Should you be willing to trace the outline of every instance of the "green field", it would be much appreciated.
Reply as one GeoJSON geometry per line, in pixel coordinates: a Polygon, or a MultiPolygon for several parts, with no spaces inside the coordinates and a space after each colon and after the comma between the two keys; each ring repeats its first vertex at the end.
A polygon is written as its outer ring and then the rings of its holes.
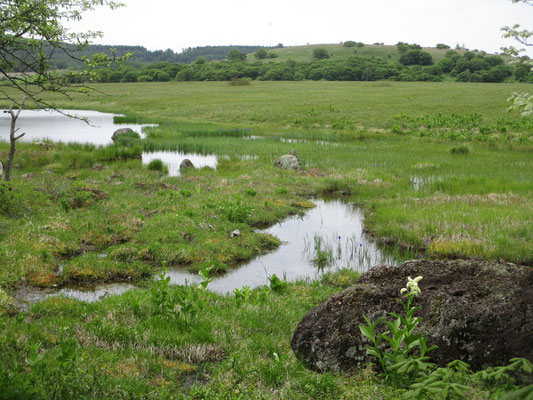
{"type": "MultiPolygon", "coordinates": [[[[72,99],[48,96],[58,107],[122,113],[127,121],[161,124],[147,130],[147,139],[125,146],[52,145],[49,150],[37,144],[18,143],[11,187],[0,186],[0,398],[63,398],[354,399],[399,398],[405,390],[382,383],[370,369],[350,375],[310,372],[294,357],[289,344],[294,329],[304,314],[327,297],[352,283],[358,275],[346,270],[325,276],[321,281],[291,283],[288,290],[274,291],[265,285],[245,300],[232,294],[222,296],[188,287],[169,287],[150,279],[165,266],[180,266],[195,272],[212,266],[212,273],[226,271],[280,245],[278,239],[255,231],[297,213],[304,213],[312,198],[331,194],[360,205],[365,214],[365,227],[391,251],[413,250],[427,258],[467,258],[498,259],[533,266],[533,120],[505,114],[509,94],[529,90],[528,84],[491,84],[305,81],[301,82],[253,82],[250,86],[234,87],[222,82],[113,84],[97,85],[92,97],[77,93],[72,99]],[[131,280],[143,288],[93,304],[53,297],[24,311],[15,310],[13,295],[21,286],[47,287],[131,280]],[[142,151],[167,149],[222,155],[217,169],[203,168],[170,178],[165,171],[146,169],[139,158],[142,151]],[[305,168],[301,173],[273,168],[274,159],[295,149],[305,168]],[[236,241],[227,237],[236,228],[243,233],[236,241]]],[[[491,398],[486,388],[474,388],[469,398],[491,398]]],[[[0,159],[7,159],[8,145],[0,142],[0,159]]]]}
{"type": "Polygon", "coordinates": [[[337,132],[333,127],[334,123],[346,123],[349,127],[348,132],[353,132],[355,128],[390,128],[394,123],[394,116],[403,113],[409,115],[434,114],[438,113],[481,114],[486,121],[493,122],[502,117],[506,117],[507,99],[511,93],[530,90],[529,84],[487,84],[376,82],[254,82],[249,86],[232,87],[225,82],[143,83],[123,85],[119,84],[103,84],[96,87],[104,93],[90,96],[76,96],[74,101],[50,97],[62,106],[122,113],[142,117],[146,120],[171,123],[187,121],[207,124],[214,123],[229,127],[252,128],[259,133],[267,135],[290,132],[300,132],[304,135],[316,132],[325,135],[337,132]],[[302,124],[294,123],[302,119],[302,124]]]}

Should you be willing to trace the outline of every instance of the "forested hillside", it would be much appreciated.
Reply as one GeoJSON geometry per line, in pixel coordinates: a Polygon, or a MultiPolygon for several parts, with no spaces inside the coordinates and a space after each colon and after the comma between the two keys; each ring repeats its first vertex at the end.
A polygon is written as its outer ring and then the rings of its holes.
{"type": "MultiPolygon", "coordinates": [[[[180,53],[175,52],[171,49],[151,51],[141,46],[120,46],[98,45],[93,45],[86,46],[79,55],[80,60],[84,56],[90,57],[94,54],[101,53],[110,55],[114,52],[118,56],[123,56],[128,53],[132,53],[133,57],[128,61],[128,65],[134,67],[139,67],[150,63],[161,62],[171,62],[190,63],[201,57],[207,60],[223,60],[231,50],[236,50],[245,54],[254,52],[261,48],[260,46],[241,46],[237,45],[223,46],[206,46],[183,49],[180,53]]],[[[69,57],[65,52],[61,52],[55,51],[52,60],[52,67],[56,69],[76,69],[82,67],[82,62],[69,57]]],[[[66,45],[67,49],[74,50],[75,45],[66,45]]]]}
{"type": "MultiPolygon", "coordinates": [[[[200,57],[190,64],[163,61],[142,66],[128,65],[119,69],[102,69],[97,72],[97,81],[104,82],[199,81],[225,81],[235,79],[283,81],[316,80],[341,81],[371,81],[382,80],[405,81],[429,81],[436,82],[445,81],[494,83],[507,82],[533,82],[533,73],[525,58],[513,63],[501,56],[461,49],[453,50],[444,45],[429,52],[415,44],[398,43],[395,47],[374,45],[372,49],[368,49],[365,54],[380,54],[381,56],[366,56],[360,55],[367,46],[357,42],[355,46],[338,45],[333,52],[331,48],[314,46],[291,48],[281,48],[259,49],[249,56],[233,48],[227,55],[225,60],[209,61],[204,57],[200,57]],[[288,54],[295,54],[298,60],[289,58],[284,61],[279,61],[288,54]],[[341,53],[339,46],[349,50],[341,53]]],[[[248,83],[243,80],[241,84],[248,83]]]]}

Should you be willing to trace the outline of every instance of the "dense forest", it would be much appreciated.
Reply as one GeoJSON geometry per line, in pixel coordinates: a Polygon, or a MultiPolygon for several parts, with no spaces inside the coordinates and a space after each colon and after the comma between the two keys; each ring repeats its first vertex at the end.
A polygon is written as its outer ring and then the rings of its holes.
{"type": "MultiPolygon", "coordinates": [[[[98,45],[92,45],[85,47],[79,54],[78,59],[74,59],[67,54],[67,52],[55,51],[50,48],[44,50],[49,52],[54,51],[51,61],[51,66],[56,69],[76,69],[82,66],[81,58],[86,57],[90,57],[97,53],[110,55],[114,54],[119,57],[123,56],[128,53],[132,53],[133,57],[128,62],[129,67],[139,68],[143,65],[159,62],[180,63],[190,63],[201,57],[208,61],[225,59],[227,55],[230,51],[235,50],[246,54],[256,51],[262,47],[258,46],[241,46],[237,45],[223,46],[206,46],[183,49],[181,53],[177,53],[170,49],[151,51],[141,46],[120,46],[98,45]]],[[[73,45],[64,45],[71,53],[77,48],[73,45]]]]}
{"type": "Polygon", "coordinates": [[[330,58],[325,49],[313,49],[311,61],[298,62],[293,60],[282,62],[273,62],[265,50],[259,50],[254,53],[255,60],[248,61],[250,57],[236,49],[231,50],[226,56],[226,60],[209,62],[205,57],[198,58],[191,64],[163,61],[138,67],[130,65],[115,69],[102,69],[97,72],[97,80],[101,82],[126,82],[177,81],[225,81],[237,78],[246,78],[252,80],[291,81],[305,80],[358,81],[392,80],[397,81],[427,81],[490,82],[494,83],[510,81],[533,83],[533,73],[530,66],[524,62],[508,64],[502,57],[481,52],[446,50],[445,55],[439,62],[434,62],[432,56],[417,45],[409,45],[398,42],[397,51],[401,54],[397,60],[377,57],[362,57],[355,54],[350,56],[330,58]]]}

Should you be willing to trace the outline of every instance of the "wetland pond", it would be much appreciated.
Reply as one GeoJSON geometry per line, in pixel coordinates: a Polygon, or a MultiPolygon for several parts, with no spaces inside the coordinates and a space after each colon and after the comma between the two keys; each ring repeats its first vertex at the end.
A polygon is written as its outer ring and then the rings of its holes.
{"type": "MultiPolygon", "coordinates": [[[[83,110],[62,110],[66,114],[78,117],[72,118],[54,111],[44,110],[23,110],[16,122],[20,133],[26,133],[20,140],[26,142],[34,142],[48,140],[55,142],[72,143],[86,143],[98,146],[104,146],[113,143],[111,137],[118,128],[130,128],[144,137],[143,128],[157,126],[153,124],[129,124],[115,123],[115,117],[120,115],[83,110]]],[[[143,152],[142,157],[142,164],[146,165],[155,159],[160,159],[168,168],[170,176],[179,176],[179,165],[186,158],[192,161],[193,165],[197,168],[209,167],[216,168],[218,160],[216,155],[204,155],[174,151],[160,151],[158,152],[143,152]]],[[[9,141],[9,129],[11,117],[0,109],[0,141],[9,141]]]]}
{"type": "MultiPolygon", "coordinates": [[[[400,256],[394,255],[379,247],[375,241],[363,231],[363,216],[360,209],[351,204],[336,200],[314,200],[315,207],[309,210],[302,216],[294,215],[267,229],[261,231],[278,237],[282,243],[277,249],[254,259],[217,277],[209,284],[208,289],[222,294],[231,293],[234,289],[246,286],[251,288],[268,284],[268,278],[274,274],[288,281],[303,279],[319,279],[322,273],[346,267],[357,271],[364,272],[376,265],[386,264],[397,265],[405,260],[400,256]]],[[[35,302],[47,297],[62,295],[89,302],[97,301],[106,296],[120,294],[135,287],[129,283],[100,284],[93,287],[67,287],[59,289],[36,289],[24,288],[17,294],[17,298],[28,303],[35,302]]],[[[172,284],[198,284],[202,279],[196,274],[190,273],[182,268],[176,268],[166,271],[172,284]]]]}
{"type": "MultiPolygon", "coordinates": [[[[363,231],[363,214],[358,208],[339,199],[331,200],[314,200],[315,207],[309,210],[302,216],[293,216],[263,231],[279,238],[282,243],[278,249],[258,257],[215,278],[207,289],[226,294],[244,286],[255,287],[268,284],[268,277],[274,274],[289,281],[300,279],[318,279],[323,272],[345,267],[363,272],[375,265],[386,264],[395,265],[404,260],[386,253],[363,231]]],[[[25,133],[24,141],[46,140],[110,145],[113,132],[120,127],[128,127],[139,133],[147,126],[154,125],[114,124],[115,115],[91,111],[64,110],[67,113],[89,119],[91,125],[78,119],[69,118],[57,113],[43,110],[23,110],[17,124],[25,133]]],[[[96,301],[108,295],[120,294],[134,287],[131,283],[115,283],[86,287],[68,287],[44,290],[29,288],[21,289],[16,297],[23,302],[32,303],[50,296],[63,295],[85,301],[96,301]]],[[[143,153],[143,165],[154,159],[159,159],[168,166],[170,176],[179,175],[179,165],[184,158],[190,159],[197,168],[207,167],[216,168],[218,157],[214,155],[201,155],[178,152],[143,153]]],[[[172,269],[167,272],[174,284],[199,283],[200,277],[183,269],[172,269]]],[[[9,115],[0,112],[0,140],[8,140],[9,115]]]]}

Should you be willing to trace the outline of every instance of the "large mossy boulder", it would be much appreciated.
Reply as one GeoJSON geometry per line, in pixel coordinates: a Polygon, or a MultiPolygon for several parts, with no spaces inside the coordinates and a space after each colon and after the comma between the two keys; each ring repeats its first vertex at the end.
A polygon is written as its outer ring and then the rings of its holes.
{"type": "Polygon", "coordinates": [[[409,277],[424,276],[419,285],[423,293],[416,298],[415,304],[421,307],[416,314],[423,318],[418,330],[428,334],[429,344],[439,346],[428,355],[441,367],[456,359],[466,361],[476,370],[491,366],[507,364],[512,357],[524,357],[533,362],[533,268],[507,263],[470,260],[458,260],[436,261],[416,260],[406,262],[399,267],[385,266],[375,267],[361,276],[354,286],[332,296],[307,314],[298,325],[291,344],[295,353],[308,367],[322,371],[347,371],[363,367],[371,359],[366,353],[367,341],[362,336],[358,326],[364,323],[363,314],[374,321],[390,312],[402,313],[402,309],[397,300],[409,277]]]}

